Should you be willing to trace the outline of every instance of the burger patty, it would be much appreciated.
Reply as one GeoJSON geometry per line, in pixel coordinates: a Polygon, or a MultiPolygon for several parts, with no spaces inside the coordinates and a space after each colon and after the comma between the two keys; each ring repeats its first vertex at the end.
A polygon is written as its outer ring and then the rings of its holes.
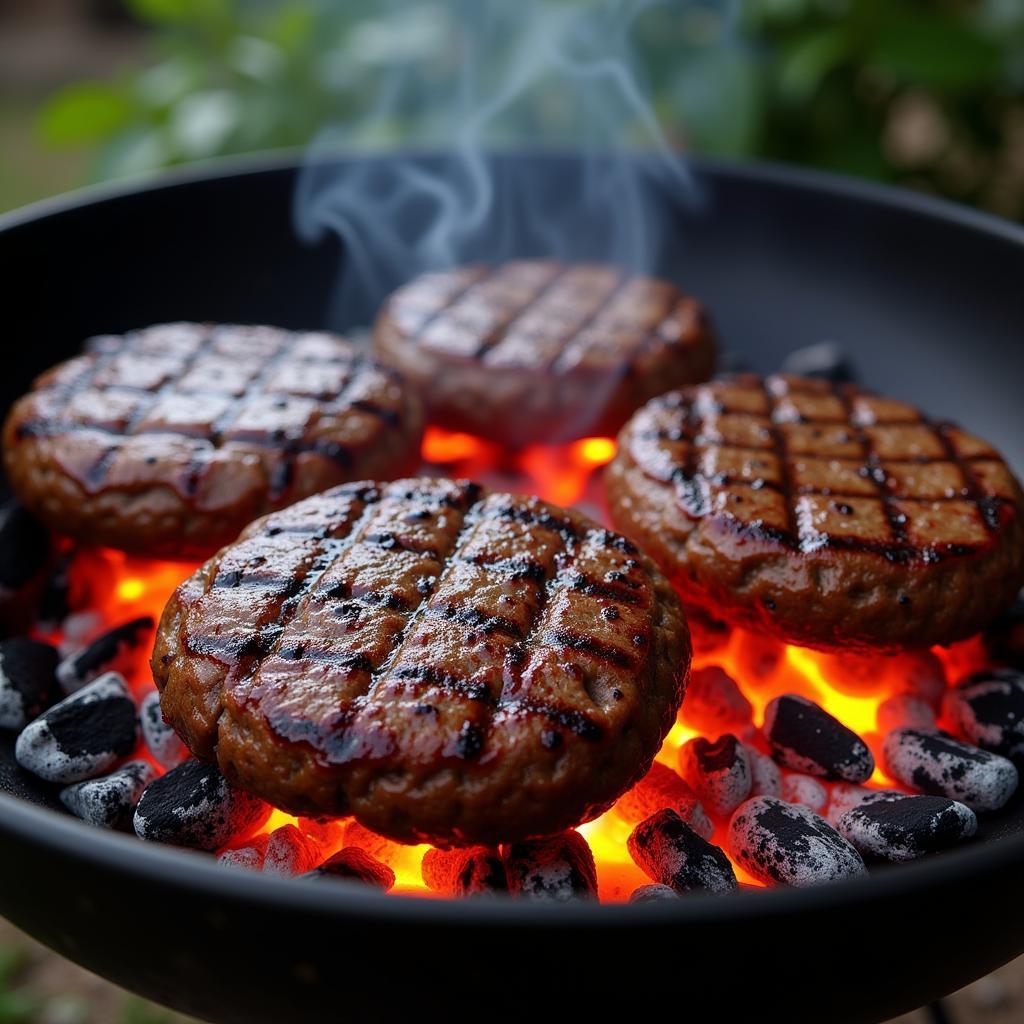
{"type": "Polygon", "coordinates": [[[14,405],[4,426],[4,462],[9,482],[23,503],[55,530],[87,541],[161,557],[204,558],[232,539],[251,519],[333,485],[369,475],[390,479],[416,467],[423,424],[421,406],[394,371],[370,362],[341,337],[320,333],[295,333],[271,327],[176,323],[90,340],[85,354],[55,367],[36,380],[33,390],[14,405]]]}
{"type": "Polygon", "coordinates": [[[423,394],[431,421],[451,430],[466,431],[513,448],[532,443],[556,443],[590,435],[613,435],[638,406],[667,389],[706,380],[714,368],[714,340],[702,307],[670,283],[601,265],[564,265],[549,261],[518,261],[496,267],[476,266],[423,275],[400,289],[385,304],[374,327],[374,350],[378,359],[405,372],[423,394]]]}
{"type": "Polygon", "coordinates": [[[1021,488],[1001,457],[990,445],[949,423],[931,421],[910,405],[864,393],[854,387],[795,377],[742,375],[663,395],[643,407],[621,431],[618,453],[605,476],[612,521],[655,559],[687,602],[706,608],[732,624],[821,649],[845,648],[886,649],[947,644],[977,632],[1013,598],[1024,581],[1024,530],[1021,523],[1021,488]]]}
{"type": "Polygon", "coordinates": [[[487,492],[470,482],[423,478],[344,485],[259,520],[181,585],[164,610],[151,662],[165,716],[196,756],[216,761],[229,781],[288,811],[304,815],[355,816],[365,827],[399,841],[452,845],[495,844],[559,832],[597,815],[646,773],[681,704],[690,657],[689,635],[672,586],[632,543],[577,514],[529,497],[487,492]]]}

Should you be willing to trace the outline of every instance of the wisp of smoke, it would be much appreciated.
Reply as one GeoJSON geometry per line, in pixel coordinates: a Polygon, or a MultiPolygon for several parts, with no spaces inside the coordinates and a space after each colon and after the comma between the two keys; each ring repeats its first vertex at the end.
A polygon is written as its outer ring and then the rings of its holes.
{"type": "Polygon", "coordinates": [[[491,263],[521,256],[611,262],[642,272],[657,269],[670,219],[665,214],[665,202],[695,204],[700,196],[684,160],[670,147],[653,111],[631,41],[634,23],[656,0],[457,0],[428,6],[406,2],[381,3],[377,19],[348,48],[353,61],[367,56],[366,74],[375,74],[375,102],[356,119],[326,127],[312,145],[299,178],[294,205],[299,236],[314,243],[333,231],[343,246],[343,270],[328,320],[336,328],[365,322],[389,291],[419,273],[480,259],[491,263]],[[367,144],[393,135],[400,124],[402,148],[366,153],[367,144]],[[512,156],[525,148],[542,154],[543,173],[523,170],[527,163],[512,156]],[[372,66],[368,56],[390,42],[394,57],[372,66]]]}

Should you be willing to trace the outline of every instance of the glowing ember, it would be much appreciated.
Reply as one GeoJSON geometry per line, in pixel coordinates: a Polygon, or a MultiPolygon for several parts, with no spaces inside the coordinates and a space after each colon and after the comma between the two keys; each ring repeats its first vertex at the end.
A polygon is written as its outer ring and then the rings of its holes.
{"type": "MultiPolygon", "coordinates": [[[[934,701],[948,679],[984,666],[988,660],[978,637],[947,649],[889,657],[845,658],[782,645],[736,630],[716,633],[702,629],[696,633],[694,668],[720,666],[737,682],[753,708],[753,726],[761,727],[766,704],[782,693],[796,693],[813,700],[875,747],[878,706],[896,693],[910,692],[934,701]]],[[[615,441],[605,437],[586,438],[564,446],[531,447],[511,454],[473,436],[430,428],[422,445],[424,472],[475,478],[493,487],[535,494],[561,505],[580,505],[590,516],[602,515],[598,470],[615,456],[615,441]]],[[[145,614],[158,619],[169,594],[196,566],[180,563],[150,561],[103,549],[76,551],[71,569],[71,606],[87,610],[71,617],[65,631],[45,638],[70,648],[86,642],[107,629],[145,614]]],[[[601,899],[624,901],[633,889],[650,881],[631,861],[626,844],[632,826],[613,809],[579,829],[591,846],[597,864],[601,899]]],[[[420,863],[428,846],[413,846],[389,853],[389,864],[397,876],[396,893],[431,897],[420,876],[420,863]]],[[[657,758],[676,771],[679,748],[699,733],[677,721],[657,758]]],[[[143,653],[128,678],[138,697],[153,684],[143,653]]],[[[342,847],[341,829],[321,830],[319,844],[324,860],[342,847]]],[[[275,810],[262,831],[268,833],[288,824],[302,824],[290,815],[275,810]]],[[[893,785],[878,769],[868,785],[892,789],[893,785]]],[[[724,823],[719,823],[712,841],[724,844],[724,823]]],[[[759,885],[738,867],[738,880],[759,885]]],[[[137,755],[152,760],[141,748],[137,755]]]]}

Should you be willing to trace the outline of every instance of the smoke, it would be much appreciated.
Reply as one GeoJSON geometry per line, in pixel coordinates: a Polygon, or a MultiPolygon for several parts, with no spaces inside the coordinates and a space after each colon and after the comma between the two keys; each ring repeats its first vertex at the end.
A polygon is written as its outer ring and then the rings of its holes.
{"type": "Polygon", "coordinates": [[[701,199],[688,169],[658,123],[633,43],[634,26],[652,9],[679,11],[690,4],[647,0],[471,0],[427,5],[393,1],[376,5],[377,15],[353,33],[333,70],[340,88],[357,82],[374,97],[358,114],[328,126],[312,145],[298,183],[294,212],[300,236],[313,243],[334,232],[343,246],[342,278],[328,320],[339,329],[369,320],[385,294],[417,274],[473,261],[531,257],[612,262],[643,273],[659,268],[674,207],[701,199]],[[360,152],[358,160],[337,158],[360,152]]]}

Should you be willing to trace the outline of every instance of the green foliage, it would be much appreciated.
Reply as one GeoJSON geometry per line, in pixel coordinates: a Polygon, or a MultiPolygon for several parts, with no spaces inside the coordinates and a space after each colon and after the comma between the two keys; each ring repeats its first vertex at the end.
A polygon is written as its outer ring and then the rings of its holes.
{"type": "Polygon", "coordinates": [[[18,987],[18,980],[26,962],[25,954],[19,949],[11,946],[0,946],[0,1024],[32,1024],[39,1009],[40,1004],[38,1000],[18,987]]]}
{"type": "MultiPolygon", "coordinates": [[[[670,142],[715,155],[777,159],[910,183],[1019,216],[1024,210],[1024,176],[1007,140],[1024,125],[1024,5],[1018,0],[662,0],[649,6],[635,23],[633,37],[652,91],[654,107],[670,142]]],[[[337,126],[346,144],[442,140],[453,133],[428,97],[455,96],[464,64],[466,12],[480,9],[483,0],[413,0],[389,18],[395,4],[362,0],[126,0],[128,8],[150,28],[154,58],[148,67],[120,81],[78,83],[54,96],[40,116],[40,135],[54,144],[96,146],[95,177],[106,177],[220,155],[308,144],[325,125],[337,126]],[[381,105],[387,85],[397,83],[392,103],[381,105]]],[[[578,111],[555,90],[532,97],[503,127],[504,136],[571,142],[582,132],[578,111]]],[[[525,0],[524,4],[490,5],[491,38],[512,40],[516,23],[541,7],[561,17],[574,9],[601,7],[595,0],[525,0]]],[[[495,75],[510,55],[498,52],[482,73],[495,75]]]]}

